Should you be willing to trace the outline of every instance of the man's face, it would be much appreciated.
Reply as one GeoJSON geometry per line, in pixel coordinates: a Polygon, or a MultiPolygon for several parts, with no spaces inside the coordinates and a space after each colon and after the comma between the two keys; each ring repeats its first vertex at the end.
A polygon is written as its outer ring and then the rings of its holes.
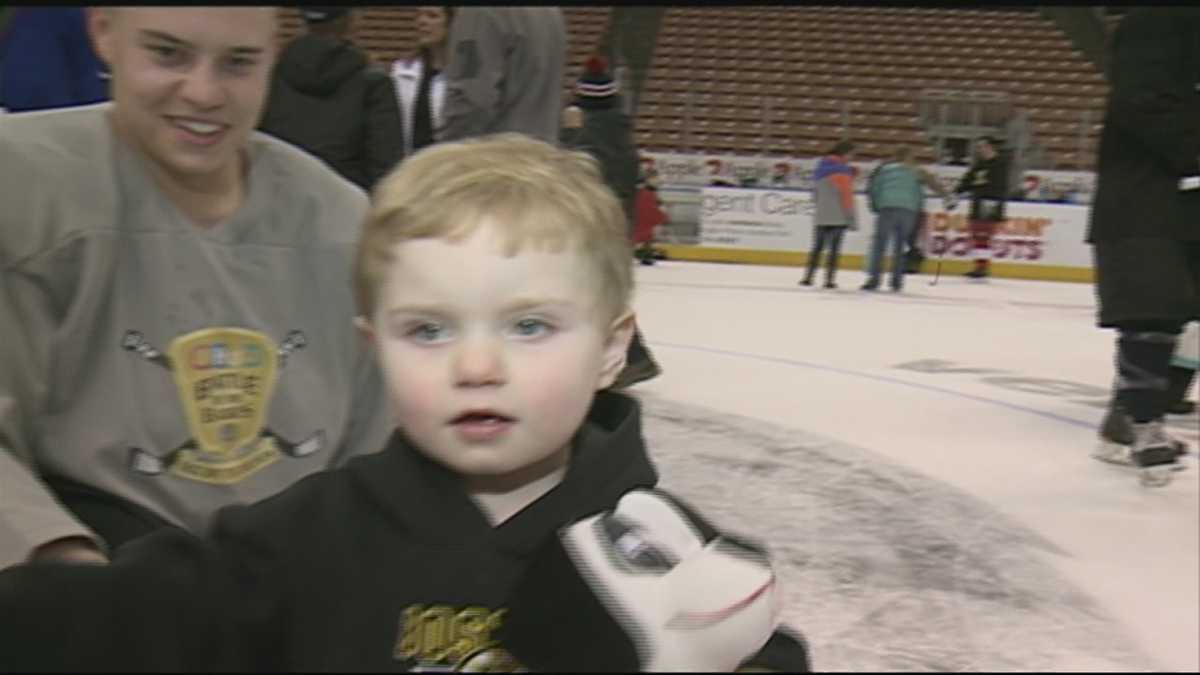
{"type": "Polygon", "coordinates": [[[976,144],[976,149],[978,156],[985,160],[990,160],[996,155],[995,150],[992,144],[985,140],[979,140],[976,144]]]}
{"type": "Polygon", "coordinates": [[[274,8],[202,7],[179,6],[166,8],[144,7],[89,9],[89,29],[99,56],[109,65],[112,75],[113,116],[117,131],[167,173],[185,180],[238,170],[238,154],[258,122],[264,105],[274,56],[274,38],[277,22],[274,8]]]}
{"type": "Polygon", "coordinates": [[[441,6],[422,6],[418,8],[416,19],[416,39],[419,47],[431,47],[444,43],[447,36],[447,18],[445,8],[441,6]]]}
{"type": "Polygon", "coordinates": [[[505,258],[492,225],[484,223],[469,239],[456,243],[434,238],[399,242],[393,251],[395,258],[379,293],[378,307],[367,331],[375,340],[397,423],[425,455],[465,477],[469,485],[502,484],[533,466],[560,465],[568,458],[570,439],[583,420],[597,390],[610,385],[622,366],[633,325],[631,314],[611,323],[597,319],[596,279],[574,250],[555,253],[531,248],[505,258]]]}

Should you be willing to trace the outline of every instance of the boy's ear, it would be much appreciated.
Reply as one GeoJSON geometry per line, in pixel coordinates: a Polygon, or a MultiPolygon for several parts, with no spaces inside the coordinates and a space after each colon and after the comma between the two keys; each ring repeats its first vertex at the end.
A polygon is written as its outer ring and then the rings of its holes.
{"type": "Polygon", "coordinates": [[[366,317],[359,315],[354,318],[354,324],[367,342],[373,345],[376,343],[376,333],[374,327],[366,317]]]}
{"type": "Polygon", "coordinates": [[[85,25],[91,45],[97,57],[111,69],[112,59],[112,44],[114,28],[114,23],[118,9],[114,7],[86,7],[85,11],[85,25]]]}
{"type": "Polygon", "coordinates": [[[604,389],[611,386],[625,366],[628,349],[633,336],[636,325],[636,317],[633,310],[629,310],[613,321],[609,329],[607,339],[604,347],[603,364],[596,390],[604,389]]]}

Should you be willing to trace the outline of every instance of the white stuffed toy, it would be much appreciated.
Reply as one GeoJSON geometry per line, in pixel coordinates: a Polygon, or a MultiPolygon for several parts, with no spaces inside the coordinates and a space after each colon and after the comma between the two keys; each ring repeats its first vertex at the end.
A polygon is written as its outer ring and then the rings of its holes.
{"type": "Polygon", "coordinates": [[[763,548],[720,533],[705,537],[701,530],[710,529],[677,500],[658,490],[638,489],[623,495],[615,510],[591,516],[566,527],[536,555],[512,599],[502,641],[521,663],[534,670],[733,671],[764,647],[780,623],[781,594],[777,577],[763,548]]]}

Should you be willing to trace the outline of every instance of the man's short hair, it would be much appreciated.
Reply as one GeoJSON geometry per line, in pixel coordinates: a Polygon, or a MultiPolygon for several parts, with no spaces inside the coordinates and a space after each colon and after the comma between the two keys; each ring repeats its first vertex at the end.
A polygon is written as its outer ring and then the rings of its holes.
{"type": "Polygon", "coordinates": [[[312,7],[307,6],[299,8],[301,15],[308,24],[321,24],[333,21],[341,18],[350,13],[350,7],[312,7]]]}
{"type": "Polygon", "coordinates": [[[855,145],[852,141],[844,140],[835,144],[829,154],[838,155],[844,155],[854,150],[855,145]]]}
{"type": "Polygon", "coordinates": [[[511,256],[530,245],[546,250],[575,250],[592,270],[596,289],[597,310],[612,321],[629,308],[632,291],[632,250],[627,238],[626,215],[620,203],[603,180],[599,164],[587,153],[565,150],[521,134],[505,133],[429,146],[405,160],[376,186],[358,247],[354,278],[359,315],[369,319],[376,309],[377,293],[393,260],[392,252],[397,242],[433,238],[459,242],[469,237],[487,220],[494,224],[505,244],[503,254],[511,256]]]}

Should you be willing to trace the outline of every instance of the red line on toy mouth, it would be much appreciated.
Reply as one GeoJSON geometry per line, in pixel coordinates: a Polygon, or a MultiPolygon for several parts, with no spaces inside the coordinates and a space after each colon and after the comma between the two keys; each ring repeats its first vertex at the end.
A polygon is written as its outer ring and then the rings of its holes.
{"type": "Polygon", "coordinates": [[[729,617],[753,603],[771,588],[775,583],[775,578],[773,574],[768,581],[745,598],[725,608],[712,612],[698,612],[677,614],[667,622],[667,627],[692,628],[704,627],[723,620],[729,617]]]}

